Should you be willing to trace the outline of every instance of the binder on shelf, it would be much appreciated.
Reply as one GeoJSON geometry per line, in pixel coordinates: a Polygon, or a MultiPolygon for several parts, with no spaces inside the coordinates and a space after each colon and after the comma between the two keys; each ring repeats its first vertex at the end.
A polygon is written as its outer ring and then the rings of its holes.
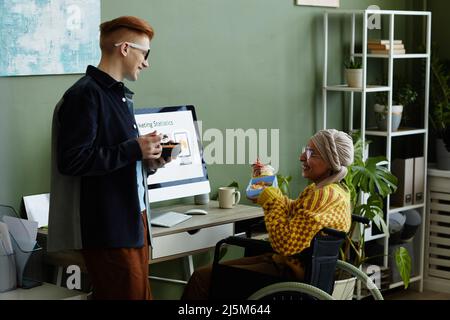
{"type": "Polygon", "coordinates": [[[395,159],[392,163],[391,172],[397,177],[398,181],[398,187],[396,193],[392,194],[390,200],[391,205],[397,207],[401,207],[408,206],[413,204],[413,190],[414,168],[414,158],[410,158],[406,159],[395,159]]]}
{"type": "Polygon", "coordinates": [[[424,202],[424,179],[425,165],[425,161],[424,157],[418,157],[414,158],[414,175],[413,204],[420,204],[424,202]]]}

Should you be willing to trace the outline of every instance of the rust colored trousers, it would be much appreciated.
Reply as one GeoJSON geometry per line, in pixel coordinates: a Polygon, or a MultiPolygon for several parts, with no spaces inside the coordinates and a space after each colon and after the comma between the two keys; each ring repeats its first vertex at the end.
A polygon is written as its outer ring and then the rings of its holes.
{"type": "Polygon", "coordinates": [[[149,257],[148,234],[148,230],[146,210],[142,214],[144,230],[144,246],[141,248],[121,248],[99,249],[85,249],[81,250],[93,287],[93,299],[98,300],[151,300],[152,298],[148,277],[149,257]]]}

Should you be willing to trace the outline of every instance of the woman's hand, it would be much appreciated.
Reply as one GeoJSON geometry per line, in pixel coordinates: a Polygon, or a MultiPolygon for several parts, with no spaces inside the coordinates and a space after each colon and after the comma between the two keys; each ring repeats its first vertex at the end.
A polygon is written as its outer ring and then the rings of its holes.
{"type": "Polygon", "coordinates": [[[251,200],[253,203],[257,204],[258,198],[259,197],[255,197],[251,198],[247,196],[247,199],[251,200]]]}

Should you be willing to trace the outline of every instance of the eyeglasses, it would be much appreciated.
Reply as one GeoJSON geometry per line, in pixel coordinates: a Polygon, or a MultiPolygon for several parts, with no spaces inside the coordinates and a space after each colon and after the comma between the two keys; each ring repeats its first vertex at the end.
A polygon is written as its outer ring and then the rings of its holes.
{"type": "Polygon", "coordinates": [[[314,149],[311,148],[307,146],[302,148],[302,154],[305,154],[308,161],[311,157],[319,156],[315,153],[314,149]]]}
{"type": "Polygon", "coordinates": [[[123,41],[125,42],[120,42],[113,45],[116,47],[117,47],[125,43],[126,44],[131,47],[137,49],[141,50],[141,51],[145,52],[145,57],[144,55],[145,60],[147,60],[150,52],[150,48],[147,48],[141,45],[135,43],[129,42],[123,41]]]}

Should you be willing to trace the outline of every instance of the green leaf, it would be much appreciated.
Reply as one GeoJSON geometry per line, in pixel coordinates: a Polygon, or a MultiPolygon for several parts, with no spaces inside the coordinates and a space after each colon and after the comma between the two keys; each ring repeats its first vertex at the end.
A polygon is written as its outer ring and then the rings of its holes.
{"type": "Polygon", "coordinates": [[[404,288],[407,289],[409,285],[411,273],[411,258],[407,250],[403,247],[399,247],[395,252],[395,259],[397,268],[404,283],[404,288]]]}
{"type": "Polygon", "coordinates": [[[238,189],[239,189],[239,185],[238,182],[234,181],[227,186],[229,187],[234,187],[238,189]]]}
{"type": "Polygon", "coordinates": [[[289,197],[290,195],[290,189],[289,185],[292,178],[291,176],[284,176],[280,174],[275,175],[277,176],[278,187],[282,193],[284,195],[289,197]]]}

